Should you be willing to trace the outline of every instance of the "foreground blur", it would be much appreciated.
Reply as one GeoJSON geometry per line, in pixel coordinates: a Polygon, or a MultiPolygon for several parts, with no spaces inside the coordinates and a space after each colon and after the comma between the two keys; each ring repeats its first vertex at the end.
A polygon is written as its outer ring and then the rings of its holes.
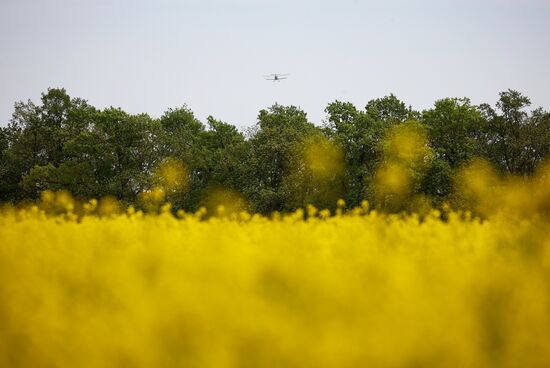
{"type": "Polygon", "coordinates": [[[548,191],[543,175],[532,184],[498,183],[484,165],[472,166],[464,196],[476,202],[485,220],[474,219],[469,212],[431,211],[422,215],[385,215],[368,209],[368,205],[346,212],[341,200],[336,217],[312,207],[289,215],[254,216],[222,204],[216,210],[218,216],[207,217],[207,209],[194,214],[171,214],[167,205],[148,215],[131,208],[125,211],[112,198],[76,205],[67,193],[44,192],[41,205],[22,209],[5,208],[0,215],[0,367],[464,367],[549,367],[550,363],[550,240],[545,203],[548,191]],[[489,183],[501,189],[487,192],[489,183]]]}

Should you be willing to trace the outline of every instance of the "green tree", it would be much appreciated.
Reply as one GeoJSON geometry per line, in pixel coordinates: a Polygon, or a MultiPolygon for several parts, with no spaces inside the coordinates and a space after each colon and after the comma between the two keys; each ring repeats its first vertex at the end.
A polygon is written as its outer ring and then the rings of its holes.
{"type": "Polygon", "coordinates": [[[8,146],[5,161],[5,169],[3,181],[9,189],[10,197],[16,199],[25,196],[36,196],[36,190],[24,191],[20,183],[23,176],[28,175],[35,166],[44,166],[50,164],[58,166],[66,159],[63,151],[65,143],[90,127],[95,112],[94,108],[88,105],[86,101],[78,98],[71,98],[64,89],[49,89],[41,97],[41,105],[35,105],[32,101],[16,103],[14,113],[6,131],[8,146]]]}
{"type": "Polygon", "coordinates": [[[222,187],[240,192],[247,185],[250,178],[251,171],[247,163],[250,154],[249,145],[245,140],[244,134],[238,131],[236,127],[230,124],[214,119],[211,115],[207,118],[208,128],[202,135],[202,140],[207,152],[207,157],[208,161],[207,166],[208,170],[207,177],[208,186],[222,187]]]}
{"type": "Polygon", "coordinates": [[[344,157],[346,169],[345,187],[344,188],[346,202],[352,206],[356,206],[367,196],[365,183],[367,178],[372,172],[376,161],[379,156],[379,149],[378,144],[381,138],[381,124],[370,116],[361,111],[357,110],[353,103],[336,101],[326,106],[327,119],[325,125],[325,131],[328,137],[341,147],[344,153],[344,157]]]}
{"type": "Polygon", "coordinates": [[[500,97],[495,109],[485,103],[480,108],[487,122],[487,128],[485,132],[484,143],[489,159],[501,170],[507,173],[523,175],[531,174],[548,153],[545,139],[548,135],[548,115],[540,109],[536,110],[530,114],[526,110],[531,104],[530,99],[519,92],[512,90],[500,93],[500,97]]]}
{"type": "Polygon", "coordinates": [[[253,171],[253,179],[246,188],[247,197],[251,200],[256,211],[264,213],[294,209],[287,206],[287,201],[293,194],[289,187],[282,184],[286,177],[290,174],[293,167],[292,162],[299,145],[303,143],[305,138],[312,135],[318,129],[308,121],[306,113],[295,106],[283,106],[276,104],[266,110],[261,110],[258,117],[258,122],[250,138],[251,150],[251,159],[250,164],[253,171]]]}
{"type": "Polygon", "coordinates": [[[402,100],[399,100],[395,95],[391,94],[382,98],[370,100],[365,107],[366,113],[368,115],[373,119],[379,121],[389,124],[401,123],[411,119],[415,119],[419,117],[419,113],[413,110],[410,106],[408,108],[402,100]]]}
{"type": "MultiPolygon", "coordinates": [[[[97,169],[98,178],[105,186],[107,194],[112,195],[120,199],[131,201],[149,185],[149,180],[153,169],[162,157],[159,157],[155,139],[159,135],[159,130],[154,121],[146,114],[130,115],[119,109],[110,108],[101,112],[98,116],[93,134],[92,142],[97,142],[101,150],[95,161],[97,169]]],[[[79,148],[72,145],[75,149],[79,148]]]]}
{"type": "Polygon", "coordinates": [[[476,107],[472,105],[468,98],[445,98],[435,102],[434,107],[423,112],[422,119],[427,129],[429,142],[433,150],[433,162],[424,180],[423,191],[437,201],[441,201],[453,191],[453,172],[465,163],[475,157],[483,154],[483,146],[481,142],[481,135],[485,128],[485,121],[476,107]]]}
{"type": "Polygon", "coordinates": [[[364,111],[360,111],[352,103],[336,101],[329,104],[325,110],[327,117],[325,128],[326,135],[343,149],[346,168],[345,197],[346,203],[351,206],[358,206],[363,199],[374,200],[374,192],[373,181],[375,170],[382,159],[383,148],[382,143],[385,136],[391,128],[408,120],[418,114],[392,94],[379,99],[370,100],[367,104],[364,111]]]}
{"type": "Polygon", "coordinates": [[[189,173],[189,181],[188,188],[183,197],[178,199],[175,203],[176,207],[181,207],[187,210],[195,210],[198,208],[204,189],[207,185],[208,164],[207,151],[203,141],[203,136],[205,131],[205,127],[203,123],[196,119],[192,111],[185,105],[181,107],[167,110],[160,119],[160,123],[163,129],[159,141],[161,151],[160,156],[173,158],[183,163],[189,173]]]}
{"type": "Polygon", "coordinates": [[[8,152],[9,143],[7,129],[0,127],[0,203],[10,199],[9,196],[10,190],[8,186],[6,175],[8,171],[7,150],[8,152]]]}
{"type": "Polygon", "coordinates": [[[138,194],[149,186],[151,173],[159,158],[155,140],[160,127],[147,115],[129,115],[120,109],[110,108],[94,114],[93,118],[94,124],[63,144],[63,161],[56,165],[56,161],[51,161],[44,165],[35,165],[21,180],[26,193],[34,196],[43,189],[68,190],[78,198],[102,197],[110,195],[129,203],[135,202],[138,194]]]}

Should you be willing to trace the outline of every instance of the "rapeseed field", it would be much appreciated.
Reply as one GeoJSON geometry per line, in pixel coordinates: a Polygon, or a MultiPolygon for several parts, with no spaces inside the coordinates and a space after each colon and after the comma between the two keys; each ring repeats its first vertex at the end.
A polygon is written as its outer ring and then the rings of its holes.
{"type": "Polygon", "coordinates": [[[483,165],[471,167],[469,184],[464,193],[479,204],[476,214],[444,208],[423,213],[382,214],[367,205],[346,211],[342,200],[335,214],[310,207],[291,214],[264,217],[217,207],[217,216],[208,216],[204,209],[192,214],[170,212],[168,204],[153,214],[122,208],[114,200],[90,201],[79,208],[67,193],[45,192],[39,205],[2,209],[0,217],[0,367],[499,367],[550,367],[550,235],[546,211],[550,192],[546,174],[530,182],[507,181],[491,188],[483,165]]]}

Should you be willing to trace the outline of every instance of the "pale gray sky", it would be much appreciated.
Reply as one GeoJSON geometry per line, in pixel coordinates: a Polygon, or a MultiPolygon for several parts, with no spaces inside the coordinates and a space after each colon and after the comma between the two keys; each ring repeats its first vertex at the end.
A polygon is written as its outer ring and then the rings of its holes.
{"type": "Polygon", "coordinates": [[[326,104],[336,99],[353,102],[360,108],[370,99],[393,93],[418,109],[428,108],[438,98],[468,96],[476,103],[495,102],[500,91],[510,88],[520,90],[531,98],[534,105],[550,109],[550,0],[392,0],[388,1],[352,0],[327,1],[271,0],[179,0],[138,1],[134,0],[0,0],[0,125],[7,125],[16,100],[36,100],[49,87],[65,87],[71,96],[84,98],[97,107],[117,106],[131,113],[146,112],[157,118],[168,108],[187,104],[201,121],[210,115],[243,128],[254,123],[259,110],[276,102],[301,106],[313,122],[321,123],[326,104]],[[262,74],[291,73],[290,79],[277,84],[264,80],[262,74]]]}

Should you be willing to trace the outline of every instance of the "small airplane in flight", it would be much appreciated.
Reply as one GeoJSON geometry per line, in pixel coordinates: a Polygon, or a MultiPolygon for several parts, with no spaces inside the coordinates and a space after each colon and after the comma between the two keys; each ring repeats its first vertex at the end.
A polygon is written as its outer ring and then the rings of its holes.
{"type": "Polygon", "coordinates": [[[267,79],[266,80],[276,81],[280,81],[284,79],[287,79],[290,74],[283,74],[275,73],[273,74],[265,75],[263,76],[267,79]]]}

